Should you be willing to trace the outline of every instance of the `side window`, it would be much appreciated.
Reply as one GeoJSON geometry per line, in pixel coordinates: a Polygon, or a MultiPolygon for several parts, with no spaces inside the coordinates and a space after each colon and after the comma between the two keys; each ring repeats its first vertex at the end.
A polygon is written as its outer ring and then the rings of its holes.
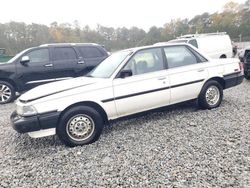
{"type": "Polygon", "coordinates": [[[0,49],[0,55],[4,55],[5,54],[5,50],[4,49],[0,49]]]}
{"type": "Polygon", "coordinates": [[[194,39],[193,39],[188,42],[188,43],[192,45],[197,48],[198,48],[198,45],[196,40],[194,39]]]}
{"type": "Polygon", "coordinates": [[[127,64],[124,68],[126,70],[130,69],[131,70],[132,70],[133,75],[137,75],[152,72],[159,71],[164,69],[164,64],[162,56],[161,49],[157,48],[158,49],[155,49],[144,50],[137,52],[127,64]]]}
{"type": "Polygon", "coordinates": [[[49,60],[49,50],[47,49],[37,49],[39,50],[35,50],[28,53],[25,55],[28,56],[30,59],[30,63],[48,62],[49,60]]]}
{"type": "Polygon", "coordinates": [[[173,47],[168,47],[164,48],[164,50],[166,57],[168,65],[169,68],[173,68],[178,67],[185,66],[198,63],[197,59],[193,53],[188,49],[184,46],[171,46],[173,47]]]}
{"type": "Polygon", "coordinates": [[[72,60],[77,59],[77,57],[76,53],[74,49],[70,47],[61,47],[59,48],[60,47],[54,49],[54,60],[72,60]]]}
{"type": "Polygon", "coordinates": [[[80,51],[82,56],[84,57],[82,58],[90,58],[103,57],[104,55],[98,48],[94,47],[80,47],[80,51]]]}

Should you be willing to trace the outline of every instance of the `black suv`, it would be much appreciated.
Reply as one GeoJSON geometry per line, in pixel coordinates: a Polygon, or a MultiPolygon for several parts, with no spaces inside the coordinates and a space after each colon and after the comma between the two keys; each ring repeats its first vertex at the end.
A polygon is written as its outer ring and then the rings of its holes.
{"type": "Polygon", "coordinates": [[[244,74],[246,79],[250,80],[250,49],[246,49],[245,52],[244,59],[243,57],[244,61],[243,63],[244,69],[244,74]]]}
{"type": "Polygon", "coordinates": [[[108,52],[100,45],[96,44],[87,44],[83,43],[73,44],[68,44],[45,44],[38,47],[31,48],[23,51],[10,60],[6,63],[0,63],[0,104],[7,103],[11,101],[15,98],[15,93],[24,91],[34,87],[38,85],[43,84],[54,81],[61,80],[74,77],[81,76],[87,73],[96,66],[108,56],[108,52]]]}

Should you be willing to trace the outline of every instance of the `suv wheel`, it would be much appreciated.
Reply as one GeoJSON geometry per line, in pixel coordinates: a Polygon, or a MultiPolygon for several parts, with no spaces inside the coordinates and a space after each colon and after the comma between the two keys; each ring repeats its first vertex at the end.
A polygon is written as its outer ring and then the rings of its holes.
{"type": "Polygon", "coordinates": [[[73,107],[64,113],[60,120],[60,121],[57,127],[57,133],[61,141],[66,145],[72,147],[76,146],[89,144],[95,142],[99,138],[103,128],[104,123],[102,117],[99,113],[99,112],[92,108],[87,106],[76,106],[78,107],[73,107]]]}
{"type": "Polygon", "coordinates": [[[221,103],[223,96],[223,89],[220,83],[216,82],[218,81],[210,80],[212,81],[209,81],[204,85],[198,98],[198,102],[200,107],[204,109],[210,109],[218,107],[221,103]]]}
{"type": "Polygon", "coordinates": [[[14,99],[15,95],[15,91],[13,86],[7,82],[3,81],[0,81],[0,104],[5,104],[10,102],[14,99]]]}

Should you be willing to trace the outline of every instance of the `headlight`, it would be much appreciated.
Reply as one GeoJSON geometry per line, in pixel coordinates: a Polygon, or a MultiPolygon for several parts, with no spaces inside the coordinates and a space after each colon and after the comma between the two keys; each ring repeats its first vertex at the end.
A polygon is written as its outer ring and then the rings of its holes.
{"type": "Polygon", "coordinates": [[[17,105],[16,110],[18,115],[23,116],[29,116],[36,115],[37,113],[37,112],[35,108],[36,107],[30,106],[21,106],[17,105]]]}

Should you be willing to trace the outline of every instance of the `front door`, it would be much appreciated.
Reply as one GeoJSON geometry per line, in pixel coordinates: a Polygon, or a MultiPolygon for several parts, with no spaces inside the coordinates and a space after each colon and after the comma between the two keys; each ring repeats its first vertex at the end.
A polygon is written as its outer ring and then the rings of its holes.
{"type": "Polygon", "coordinates": [[[35,49],[26,53],[22,56],[27,56],[29,57],[29,61],[25,63],[21,63],[20,60],[23,58],[21,57],[19,61],[16,65],[17,70],[17,74],[18,80],[22,86],[21,90],[24,90],[29,89],[38,85],[53,81],[54,77],[53,72],[53,64],[51,60],[50,61],[50,56],[49,49],[47,48],[38,48],[40,49],[35,49]]]}
{"type": "Polygon", "coordinates": [[[154,48],[152,49],[142,50],[136,53],[128,62],[123,69],[128,70],[128,69],[132,70],[133,75],[129,77],[123,78],[118,78],[114,79],[113,84],[115,100],[117,111],[119,117],[128,115],[167,105],[169,104],[170,94],[169,83],[169,79],[167,75],[166,67],[163,59],[162,52],[160,48],[154,48]]]}

